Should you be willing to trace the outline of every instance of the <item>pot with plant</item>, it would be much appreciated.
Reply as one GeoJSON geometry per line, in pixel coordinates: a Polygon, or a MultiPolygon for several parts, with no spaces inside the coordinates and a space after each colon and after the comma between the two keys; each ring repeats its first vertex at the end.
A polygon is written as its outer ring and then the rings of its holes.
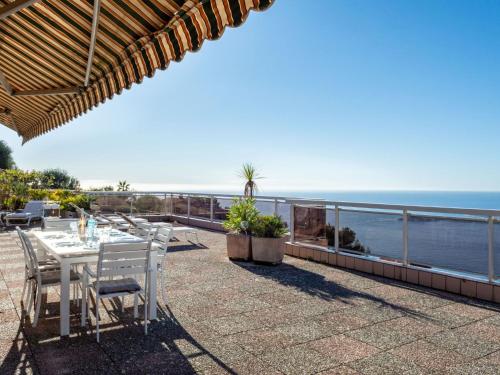
{"type": "Polygon", "coordinates": [[[227,252],[229,259],[236,260],[243,260],[247,261],[252,260],[251,234],[251,230],[258,215],[258,211],[255,206],[255,200],[252,198],[238,198],[233,201],[233,205],[230,208],[226,219],[223,224],[225,229],[229,231],[226,236],[227,242],[227,252]]]}
{"type": "Polygon", "coordinates": [[[274,264],[279,264],[282,262],[284,255],[284,248],[285,236],[288,232],[287,226],[282,220],[280,216],[274,215],[258,216],[252,227],[252,249],[253,261],[274,264]]]}

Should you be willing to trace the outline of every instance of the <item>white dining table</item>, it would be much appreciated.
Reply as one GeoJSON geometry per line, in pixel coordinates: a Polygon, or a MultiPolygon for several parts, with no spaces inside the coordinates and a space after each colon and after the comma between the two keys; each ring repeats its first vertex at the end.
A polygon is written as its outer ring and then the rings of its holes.
{"type": "MultiPolygon", "coordinates": [[[[88,264],[97,263],[100,243],[103,242],[109,243],[118,242],[139,242],[144,241],[144,239],[113,229],[97,228],[96,235],[97,240],[91,248],[87,243],[81,241],[77,233],[72,233],[69,231],[36,231],[33,233],[38,242],[38,256],[41,260],[48,254],[54,257],[60,264],[61,274],[60,297],[60,336],[66,336],[70,334],[70,274],[71,266],[77,264],[88,264]]],[[[149,309],[149,319],[152,320],[157,318],[156,282],[157,278],[157,247],[153,247],[150,256],[150,269],[151,269],[149,289],[149,306],[155,306],[149,309]]]]}

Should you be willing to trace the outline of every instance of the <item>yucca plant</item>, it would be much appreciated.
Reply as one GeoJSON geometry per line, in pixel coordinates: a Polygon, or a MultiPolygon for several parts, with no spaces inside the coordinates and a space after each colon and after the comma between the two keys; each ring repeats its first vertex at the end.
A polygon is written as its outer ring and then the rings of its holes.
{"type": "Polygon", "coordinates": [[[250,163],[244,163],[242,169],[240,173],[241,178],[245,179],[244,194],[247,198],[248,197],[252,198],[258,190],[258,188],[255,180],[262,178],[258,173],[255,167],[250,163]]]}
{"type": "Polygon", "coordinates": [[[117,191],[129,191],[130,185],[127,181],[123,180],[125,181],[120,181],[118,182],[117,191]]]}

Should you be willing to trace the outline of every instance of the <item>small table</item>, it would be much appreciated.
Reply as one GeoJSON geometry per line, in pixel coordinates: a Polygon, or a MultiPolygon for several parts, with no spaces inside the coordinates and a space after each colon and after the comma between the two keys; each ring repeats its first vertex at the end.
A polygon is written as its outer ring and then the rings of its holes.
{"type": "MultiPolygon", "coordinates": [[[[90,248],[73,234],[65,231],[35,231],[33,235],[37,238],[39,245],[39,250],[51,255],[59,261],[61,270],[60,303],[60,336],[68,336],[70,332],[70,273],[71,265],[77,264],[96,263],[98,259],[99,247],[99,241],[96,248],[90,248]]],[[[153,247],[151,251],[150,260],[150,269],[151,269],[149,289],[149,305],[155,307],[149,309],[149,320],[157,319],[156,298],[157,262],[157,248],[153,247]]],[[[109,232],[109,239],[106,235],[106,242],[142,242],[144,239],[114,229],[109,232]]],[[[100,229],[96,229],[98,238],[103,239],[106,230],[100,229]]],[[[43,254],[39,254],[40,258],[43,259],[43,254]]]]}
{"type": "Polygon", "coordinates": [[[191,227],[183,226],[170,226],[172,233],[174,237],[178,234],[184,233],[187,242],[188,240],[188,234],[194,235],[196,238],[196,244],[200,244],[198,237],[197,230],[191,227]]]}

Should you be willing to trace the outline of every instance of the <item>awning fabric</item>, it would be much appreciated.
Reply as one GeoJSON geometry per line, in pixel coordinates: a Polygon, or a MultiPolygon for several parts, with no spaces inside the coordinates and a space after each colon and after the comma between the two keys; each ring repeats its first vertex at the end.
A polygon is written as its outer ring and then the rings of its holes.
{"type": "Polygon", "coordinates": [[[141,83],[144,77],[152,77],[157,69],[166,69],[170,61],[180,61],[186,52],[200,49],[204,40],[214,40],[222,35],[226,26],[239,26],[244,22],[251,10],[263,10],[269,7],[273,0],[40,0],[0,0],[0,122],[18,133],[23,139],[23,143],[62,125],[116,94],[120,94],[124,88],[129,89],[133,83],[141,83]]]}

